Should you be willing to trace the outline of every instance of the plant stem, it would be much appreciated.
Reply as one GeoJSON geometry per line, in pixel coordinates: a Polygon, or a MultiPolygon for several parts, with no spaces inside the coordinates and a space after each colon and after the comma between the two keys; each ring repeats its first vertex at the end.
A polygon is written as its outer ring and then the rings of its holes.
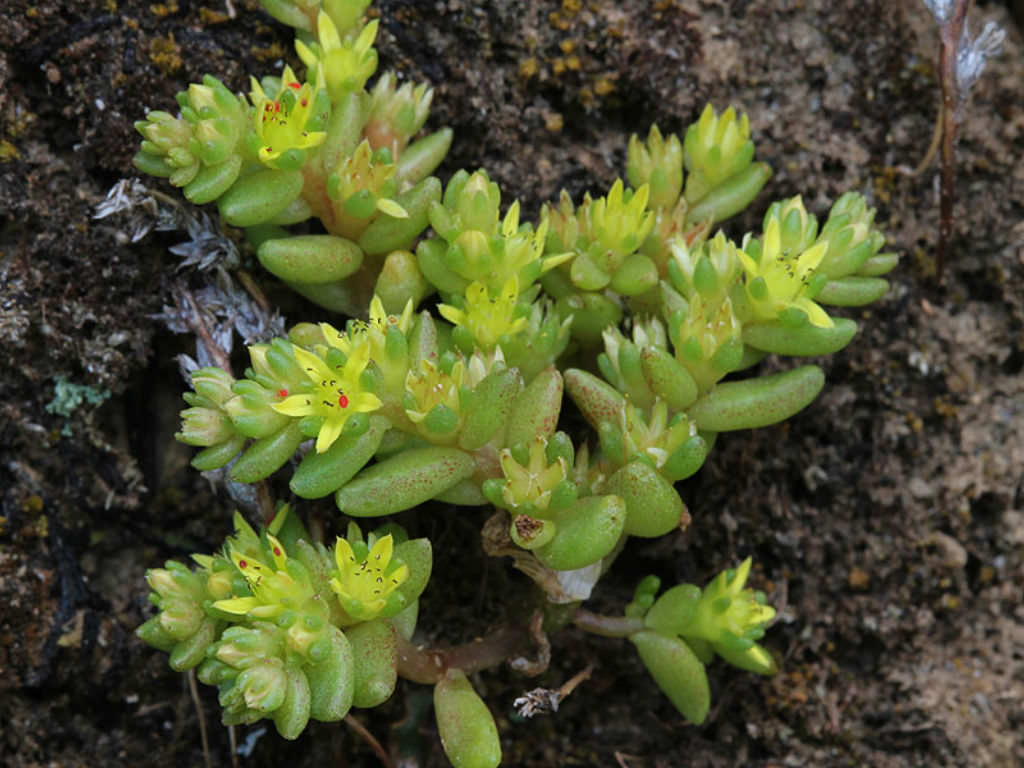
{"type": "Polygon", "coordinates": [[[643,620],[638,618],[615,616],[607,616],[593,613],[584,609],[580,609],[573,619],[573,623],[582,630],[595,634],[610,637],[626,637],[646,629],[643,620]]]}
{"type": "Polygon", "coordinates": [[[940,26],[940,40],[939,71],[942,94],[942,139],[941,148],[942,166],[940,196],[940,214],[939,237],[936,258],[936,277],[940,283],[943,277],[943,266],[952,235],[955,173],[954,156],[954,145],[956,134],[956,107],[957,103],[956,66],[957,47],[961,36],[970,0],[956,0],[952,16],[947,23],[940,26]]]}
{"type": "Polygon", "coordinates": [[[467,674],[498,666],[530,646],[530,636],[528,628],[524,626],[504,626],[493,633],[466,644],[444,648],[421,648],[398,636],[398,672],[405,679],[424,684],[435,684],[443,678],[449,668],[460,669],[467,674]]]}

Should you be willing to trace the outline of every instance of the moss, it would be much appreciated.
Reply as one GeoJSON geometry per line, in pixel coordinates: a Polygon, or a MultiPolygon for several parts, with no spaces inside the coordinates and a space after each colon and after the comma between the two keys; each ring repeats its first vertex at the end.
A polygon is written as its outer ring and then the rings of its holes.
{"type": "Polygon", "coordinates": [[[169,34],[166,38],[158,37],[152,40],[150,48],[150,59],[165,76],[169,76],[180,70],[183,65],[180,46],[175,41],[173,34],[169,34]]]}

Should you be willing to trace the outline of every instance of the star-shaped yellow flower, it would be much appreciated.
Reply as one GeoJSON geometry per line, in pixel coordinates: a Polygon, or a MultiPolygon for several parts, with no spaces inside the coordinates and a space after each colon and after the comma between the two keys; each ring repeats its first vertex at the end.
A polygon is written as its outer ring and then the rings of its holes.
{"type": "Polygon", "coordinates": [[[336,542],[335,557],[337,568],[336,576],[329,581],[332,589],[338,596],[345,611],[353,618],[360,621],[367,621],[377,616],[385,608],[389,596],[405,582],[410,574],[408,565],[392,561],[394,542],[392,535],[388,534],[374,542],[371,534],[369,551],[363,542],[357,542],[357,546],[366,556],[359,558],[348,539],[339,537],[336,542]]]}
{"type": "Polygon", "coordinates": [[[349,417],[355,413],[371,412],[380,408],[382,403],[378,397],[362,388],[360,377],[368,363],[370,355],[370,345],[347,342],[350,353],[344,364],[329,366],[321,357],[297,346],[293,347],[296,360],[313,383],[313,392],[301,393],[290,396],[272,406],[274,410],[287,416],[298,417],[313,415],[322,418],[322,423],[316,441],[316,451],[323,454],[340,435],[349,417]]]}
{"type": "Polygon", "coordinates": [[[808,281],[826,254],[827,242],[816,244],[798,254],[792,254],[782,250],[779,224],[777,218],[771,218],[765,232],[760,260],[756,261],[743,250],[737,252],[746,274],[746,290],[755,314],[759,319],[768,320],[777,319],[784,310],[794,308],[804,312],[813,325],[824,328],[832,328],[834,323],[825,310],[807,295],[808,281]]]}
{"type": "Polygon", "coordinates": [[[287,571],[287,555],[282,545],[273,535],[267,535],[273,561],[273,565],[265,564],[255,557],[231,547],[229,553],[232,561],[248,582],[252,595],[219,600],[213,603],[213,607],[231,614],[250,615],[256,618],[274,618],[289,608],[298,609],[312,597],[312,590],[309,585],[297,583],[287,571]]]}
{"type": "Polygon", "coordinates": [[[292,150],[304,150],[319,146],[326,138],[326,131],[320,130],[326,122],[329,102],[323,89],[319,88],[315,91],[310,83],[300,84],[290,67],[286,66],[282,76],[280,89],[273,99],[269,97],[255,78],[251,78],[250,98],[255,107],[254,118],[256,132],[260,143],[258,158],[266,165],[276,168],[284,154],[292,150]]]}

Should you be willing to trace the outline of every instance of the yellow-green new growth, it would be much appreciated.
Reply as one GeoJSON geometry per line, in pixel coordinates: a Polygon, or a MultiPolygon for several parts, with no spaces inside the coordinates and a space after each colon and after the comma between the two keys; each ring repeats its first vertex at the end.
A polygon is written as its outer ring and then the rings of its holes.
{"type": "Polygon", "coordinates": [[[488,352],[493,350],[503,336],[516,334],[526,326],[527,321],[525,317],[516,317],[516,304],[518,297],[518,280],[514,276],[506,280],[499,294],[491,298],[486,286],[479,282],[473,282],[467,287],[465,295],[465,310],[446,304],[439,304],[438,309],[442,316],[457,326],[465,327],[481,349],[488,352]]]}
{"type": "Polygon", "coordinates": [[[374,20],[361,29],[358,36],[347,35],[343,40],[336,25],[326,13],[321,11],[317,20],[317,42],[308,46],[300,40],[296,40],[295,46],[297,54],[311,71],[321,66],[332,103],[339,104],[347,93],[360,90],[376,70],[378,59],[377,53],[373,46],[379,24],[378,20],[374,20]]]}

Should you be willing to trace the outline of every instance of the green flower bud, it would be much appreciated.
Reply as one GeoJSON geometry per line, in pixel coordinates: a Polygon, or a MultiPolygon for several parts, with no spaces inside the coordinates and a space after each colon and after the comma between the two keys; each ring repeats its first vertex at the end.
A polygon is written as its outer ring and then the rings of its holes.
{"type": "Polygon", "coordinates": [[[749,120],[744,113],[737,119],[735,111],[731,106],[719,117],[708,103],[697,122],[687,128],[684,144],[684,161],[689,174],[686,181],[685,197],[692,205],[699,201],[713,189],[747,168],[751,163],[754,153],[754,146],[750,138],[749,120]]]}
{"type": "Polygon", "coordinates": [[[321,11],[316,20],[316,31],[317,41],[307,45],[301,40],[297,40],[295,46],[299,57],[311,72],[321,67],[331,103],[339,103],[349,94],[360,91],[376,70],[378,61],[377,51],[373,47],[379,24],[378,20],[372,21],[356,33],[354,29],[350,32],[339,28],[328,13],[321,11]]]}
{"type": "Polygon", "coordinates": [[[646,144],[641,143],[635,134],[630,139],[627,152],[627,177],[631,186],[637,189],[646,183],[650,188],[649,206],[653,209],[658,208],[670,208],[675,205],[682,188],[683,176],[683,147],[678,137],[671,133],[666,141],[655,124],[651,126],[646,144]]]}
{"type": "Polygon", "coordinates": [[[374,149],[387,146],[395,157],[399,156],[413,136],[419,132],[427,118],[434,91],[425,83],[414,86],[408,82],[397,88],[397,76],[391,71],[384,73],[378,80],[371,93],[371,116],[364,130],[374,149]]]}

